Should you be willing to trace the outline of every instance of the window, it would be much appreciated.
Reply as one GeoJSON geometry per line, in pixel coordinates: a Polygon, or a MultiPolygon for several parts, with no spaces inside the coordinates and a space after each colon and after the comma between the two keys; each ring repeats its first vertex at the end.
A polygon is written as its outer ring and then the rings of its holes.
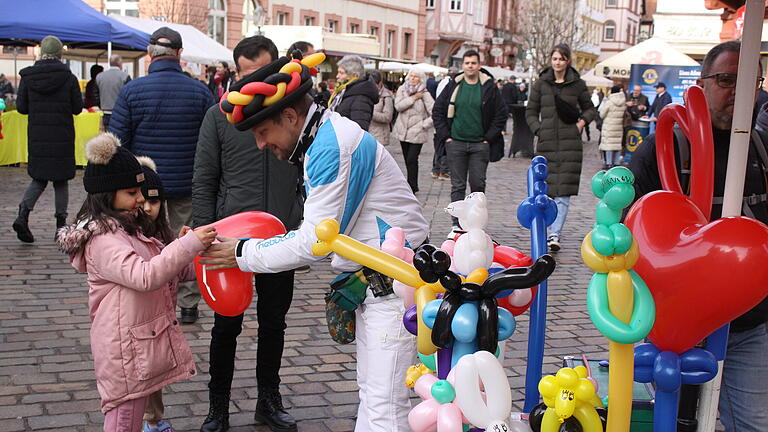
{"type": "Polygon", "coordinates": [[[116,14],[126,16],[138,17],[138,7],[137,0],[106,0],[107,9],[105,10],[105,14],[116,14]]]}
{"type": "Polygon", "coordinates": [[[356,34],[360,32],[360,25],[357,23],[350,23],[350,33],[356,34]]]}
{"type": "Polygon", "coordinates": [[[606,7],[616,7],[618,2],[616,1],[618,0],[606,0],[606,7]]]}
{"type": "Polygon", "coordinates": [[[405,55],[409,55],[410,53],[410,49],[412,34],[408,32],[404,32],[403,43],[403,54],[405,55]]]}
{"type": "Polygon", "coordinates": [[[615,39],[615,35],[616,27],[615,23],[612,21],[608,21],[605,23],[604,32],[604,40],[611,41],[615,39]]]}
{"type": "Polygon", "coordinates": [[[460,12],[463,10],[462,7],[462,0],[450,0],[449,7],[449,11],[454,12],[460,12]]]}
{"type": "Polygon", "coordinates": [[[338,26],[338,21],[332,19],[328,21],[328,27],[330,32],[337,32],[338,26]]]}
{"type": "Polygon", "coordinates": [[[378,37],[379,32],[379,28],[376,26],[371,26],[370,29],[370,34],[374,36],[378,37]]]}
{"type": "Polygon", "coordinates": [[[315,18],[312,16],[304,16],[304,25],[307,26],[314,26],[315,24],[315,18]]]}
{"type": "Polygon", "coordinates": [[[386,57],[391,58],[392,58],[393,46],[395,35],[395,31],[393,30],[389,30],[387,31],[386,52],[386,57]]]}
{"type": "Polygon", "coordinates": [[[426,0],[426,9],[434,9],[435,7],[435,0],[426,0]]]}
{"type": "Polygon", "coordinates": [[[208,27],[208,36],[223,45],[225,44],[226,27],[226,11],[225,2],[222,0],[209,0],[208,27]]]}
{"type": "Polygon", "coordinates": [[[277,25],[288,25],[289,15],[288,13],[284,12],[278,12],[277,15],[277,25]]]}
{"type": "Polygon", "coordinates": [[[127,9],[129,10],[125,10],[125,16],[134,17],[139,17],[139,11],[135,9],[127,9]]]}
{"type": "Polygon", "coordinates": [[[632,28],[631,24],[627,24],[626,31],[626,37],[625,41],[628,43],[631,43],[632,28]]]}

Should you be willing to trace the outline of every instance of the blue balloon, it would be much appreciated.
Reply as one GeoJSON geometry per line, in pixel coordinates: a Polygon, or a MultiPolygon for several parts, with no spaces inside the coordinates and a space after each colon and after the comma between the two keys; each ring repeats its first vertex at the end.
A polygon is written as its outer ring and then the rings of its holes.
{"type": "Polygon", "coordinates": [[[458,342],[469,343],[476,339],[477,335],[477,328],[479,317],[478,307],[476,302],[469,302],[461,305],[456,312],[451,323],[451,329],[454,337],[458,342]]]}
{"type": "Polygon", "coordinates": [[[498,337],[499,341],[503,341],[510,337],[514,332],[516,328],[516,321],[512,313],[507,310],[503,308],[499,307],[498,310],[498,314],[499,328],[498,337]]]}
{"type": "Polygon", "coordinates": [[[442,300],[433,300],[425,305],[422,311],[422,318],[427,327],[432,328],[434,324],[442,300]]]}

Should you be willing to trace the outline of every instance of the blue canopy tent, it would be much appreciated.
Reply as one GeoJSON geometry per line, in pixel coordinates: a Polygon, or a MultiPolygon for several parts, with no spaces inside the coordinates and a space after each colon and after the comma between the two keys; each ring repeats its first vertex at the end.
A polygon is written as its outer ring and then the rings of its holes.
{"type": "MultiPolygon", "coordinates": [[[[0,45],[25,47],[37,45],[46,35],[55,35],[68,47],[64,54],[65,58],[83,61],[93,61],[106,60],[110,51],[119,54],[126,59],[134,60],[145,55],[150,35],[122,23],[101,13],[80,0],[0,0],[0,45]]],[[[138,75],[138,62],[134,61],[134,76],[138,75]]]]}
{"type": "Polygon", "coordinates": [[[146,50],[149,38],[147,34],[128,26],[97,11],[80,0],[28,0],[21,2],[14,0],[0,0],[0,9],[2,13],[0,20],[0,45],[34,46],[47,35],[56,35],[68,48],[79,49],[105,49],[110,41],[114,49],[140,51],[146,50]]]}

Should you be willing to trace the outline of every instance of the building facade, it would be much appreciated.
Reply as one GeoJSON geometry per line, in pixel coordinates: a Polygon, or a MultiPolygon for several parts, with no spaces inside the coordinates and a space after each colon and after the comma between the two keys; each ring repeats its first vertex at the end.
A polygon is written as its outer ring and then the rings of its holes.
{"type": "Polygon", "coordinates": [[[574,67],[580,72],[592,69],[597,62],[601,54],[601,42],[602,38],[601,31],[605,22],[604,9],[606,0],[578,0],[576,4],[576,11],[575,18],[576,24],[573,50],[574,54],[574,67]]]}
{"type": "Polygon", "coordinates": [[[601,51],[598,61],[601,61],[635,45],[639,42],[640,25],[642,10],[642,0],[605,0],[605,11],[604,9],[605,22],[603,26],[600,45],[601,51]]]}
{"type": "MultiPolygon", "coordinates": [[[[386,2],[371,0],[246,0],[243,11],[245,18],[242,25],[242,34],[247,36],[257,34],[265,28],[271,32],[276,31],[273,26],[290,26],[296,35],[296,40],[302,39],[301,35],[307,35],[307,39],[319,34],[333,46],[332,53],[337,55],[360,54],[379,60],[414,62],[421,62],[424,56],[425,6],[424,1],[404,0],[390,0],[386,2]],[[362,36],[369,36],[378,43],[378,52],[370,53],[370,44],[364,41],[362,36]],[[341,44],[348,37],[346,47],[338,47],[339,40],[341,44]],[[306,32],[296,27],[307,27],[306,32]]],[[[308,40],[317,48],[328,50],[316,40],[308,40]]]]}
{"type": "Polygon", "coordinates": [[[653,36],[663,39],[673,47],[695,59],[702,60],[704,56],[712,47],[720,42],[720,35],[722,28],[721,16],[724,10],[720,9],[710,10],[705,7],[705,2],[701,0],[657,0],[656,9],[653,15],[653,36]]]}

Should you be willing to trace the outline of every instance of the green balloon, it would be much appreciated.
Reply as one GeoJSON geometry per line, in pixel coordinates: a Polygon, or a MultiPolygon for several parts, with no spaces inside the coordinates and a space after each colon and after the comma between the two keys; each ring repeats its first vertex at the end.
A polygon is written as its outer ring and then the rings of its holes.
{"type": "Polygon", "coordinates": [[[431,393],[434,399],[438,402],[442,404],[450,403],[454,400],[456,395],[453,386],[446,380],[438,380],[432,385],[431,389],[431,393]]]}
{"type": "Polygon", "coordinates": [[[633,237],[631,231],[623,224],[618,223],[610,226],[610,230],[612,231],[614,239],[614,252],[617,254],[623,254],[627,252],[630,248],[632,244],[633,237]]]}
{"type": "Polygon", "coordinates": [[[604,193],[603,186],[603,179],[606,173],[605,171],[600,171],[594,175],[591,180],[591,187],[593,194],[599,198],[602,198],[604,193]]]}
{"type": "Polygon", "coordinates": [[[500,356],[501,352],[501,348],[497,343],[497,347],[496,350],[494,354],[497,359],[500,356]]]}
{"type": "Polygon", "coordinates": [[[633,174],[628,168],[624,167],[615,167],[610,169],[603,178],[603,191],[606,191],[616,184],[622,183],[629,184],[633,184],[635,179],[633,174]]]}
{"type": "Polygon", "coordinates": [[[592,231],[591,241],[594,248],[598,253],[604,256],[609,256],[614,254],[614,235],[610,228],[607,225],[597,224],[592,231]]]}
{"type": "Polygon", "coordinates": [[[632,203],[635,195],[635,191],[632,185],[633,184],[619,183],[613,186],[604,194],[603,201],[608,206],[613,209],[620,210],[632,203]]]}
{"type": "Polygon", "coordinates": [[[424,355],[418,352],[418,356],[421,362],[432,371],[437,371],[436,362],[436,356],[434,355],[424,355]]]}
{"type": "Polygon", "coordinates": [[[601,200],[598,204],[596,208],[596,220],[597,224],[609,226],[616,223],[620,222],[622,213],[620,209],[615,209],[608,206],[605,202],[605,200],[601,200]]]}
{"type": "Polygon", "coordinates": [[[470,425],[466,424],[462,424],[462,428],[463,432],[468,432],[470,429],[470,425]]]}

